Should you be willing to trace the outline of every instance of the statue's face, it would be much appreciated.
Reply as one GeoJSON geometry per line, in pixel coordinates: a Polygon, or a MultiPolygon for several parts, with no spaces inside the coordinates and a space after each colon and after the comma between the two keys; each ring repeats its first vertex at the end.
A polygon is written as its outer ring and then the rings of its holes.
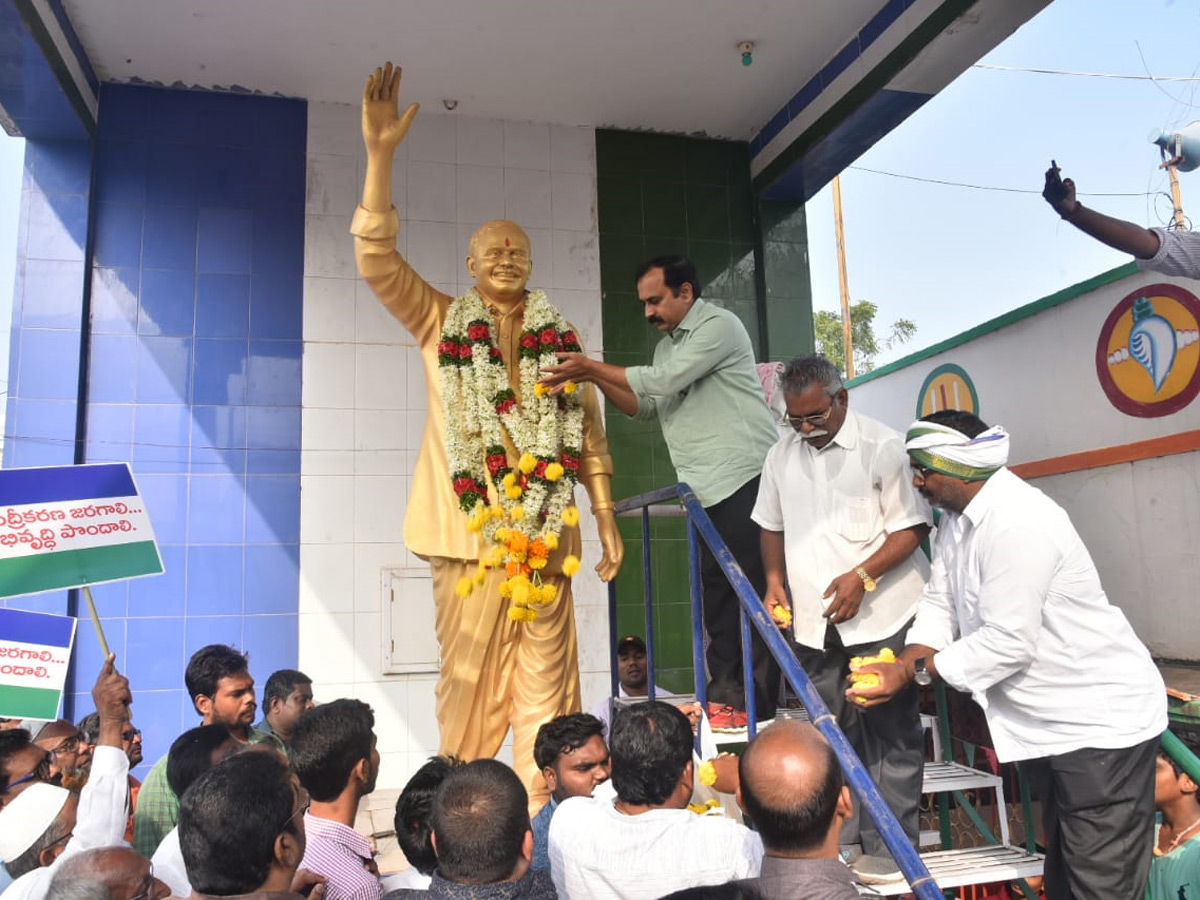
{"type": "Polygon", "coordinates": [[[470,274],[474,277],[477,289],[486,297],[497,299],[515,298],[523,295],[532,270],[532,264],[529,239],[523,230],[513,222],[497,221],[484,224],[473,236],[467,263],[470,274]]]}

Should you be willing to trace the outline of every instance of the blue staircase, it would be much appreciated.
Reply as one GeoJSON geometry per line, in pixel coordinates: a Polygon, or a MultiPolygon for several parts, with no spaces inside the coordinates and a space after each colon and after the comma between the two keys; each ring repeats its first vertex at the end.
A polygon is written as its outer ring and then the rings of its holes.
{"type": "MultiPolygon", "coordinates": [[[[649,699],[654,699],[656,673],[651,555],[651,515],[684,515],[687,520],[693,663],[696,699],[706,709],[704,641],[700,574],[701,540],[709,547],[739,597],[749,739],[753,739],[757,728],[751,657],[751,628],[757,629],[811,722],[829,740],[841,764],[846,779],[863,810],[870,816],[907,881],[872,888],[880,894],[912,893],[921,900],[941,900],[943,888],[1022,879],[1042,874],[1043,857],[1008,843],[1007,822],[1002,825],[1000,840],[983,827],[989,846],[956,850],[947,848],[922,855],[911,844],[874,783],[768,613],[764,605],[689,486],[681,483],[620,501],[615,505],[618,516],[641,516],[644,590],[644,633],[647,652],[649,699]]],[[[944,760],[938,751],[935,759],[926,764],[924,792],[962,797],[965,791],[994,790],[996,804],[1003,810],[1002,780],[997,776],[944,760]]],[[[609,583],[611,697],[618,696],[616,637],[617,633],[617,596],[615,582],[609,583]]],[[[795,718],[800,711],[780,710],[780,717],[795,718]]],[[[1022,883],[1027,896],[1035,895],[1022,883]]]]}

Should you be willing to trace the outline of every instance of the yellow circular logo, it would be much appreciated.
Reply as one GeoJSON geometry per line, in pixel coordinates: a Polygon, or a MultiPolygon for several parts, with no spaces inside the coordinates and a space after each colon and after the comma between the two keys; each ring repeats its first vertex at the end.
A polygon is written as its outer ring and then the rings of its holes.
{"type": "Polygon", "coordinates": [[[1101,330],[1096,349],[1097,375],[1103,389],[1114,406],[1130,416],[1155,417],[1171,414],[1188,405],[1200,391],[1200,301],[1191,293],[1175,285],[1152,284],[1131,293],[1115,306],[1101,330]]]}
{"type": "Polygon", "coordinates": [[[979,415],[979,399],[972,381],[965,370],[955,364],[944,364],[935,368],[926,378],[919,392],[916,418],[920,419],[932,413],[948,409],[963,411],[979,415]]]}

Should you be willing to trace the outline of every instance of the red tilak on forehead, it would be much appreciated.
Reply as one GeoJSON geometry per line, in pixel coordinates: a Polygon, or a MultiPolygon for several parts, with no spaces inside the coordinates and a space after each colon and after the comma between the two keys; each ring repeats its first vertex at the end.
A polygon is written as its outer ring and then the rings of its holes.
{"type": "Polygon", "coordinates": [[[508,247],[510,246],[510,239],[506,237],[505,240],[505,246],[508,247]]]}

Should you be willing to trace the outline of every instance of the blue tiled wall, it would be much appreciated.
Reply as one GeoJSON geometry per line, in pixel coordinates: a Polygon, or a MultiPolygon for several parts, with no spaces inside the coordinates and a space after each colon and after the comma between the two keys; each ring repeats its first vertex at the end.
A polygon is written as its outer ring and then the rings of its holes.
{"type": "MultiPolygon", "coordinates": [[[[135,689],[134,718],[144,731],[147,765],[165,752],[174,736],[197,721],[182,684],[187,657],[205,643],[228,642],[250,651],[252,672],[261,685],[273,669],[296,666],[298,633],[302,290],[304,234],[306,106],[301,101],[105,84],[101,96],[96,156],[86,460],[131,461],[164,555],[165,576],[99,587],[94,592],[109,639],[135,689]]],[[[74,387],[62,364],[78,357],[78,338],[72,355],[69,311],[39,306],[35,318],[23,312],[20,344],[34,349],[14,363],[16,431],[26,428],[26,404],[37,400],[42,429],[57,427],[55,401],[73,409],[74,387]]],[[[91,709],[86,693],[100,660],[94,636],[81,621],[75,683],[78,710],[91,709]]]]}
{"type": "MultiPolygon", "coordinates": [[[[86,337],[82,330],[87,223],[92,151],[90,141],[26,140],[12,317],[4,458],[5,467],[73,464],[79,407],[78,396],[80,360],[86,337]]],[[[64,590],[8,600],[5,606],[59,614],[68,612],[68,595],[64,590]]]]}

